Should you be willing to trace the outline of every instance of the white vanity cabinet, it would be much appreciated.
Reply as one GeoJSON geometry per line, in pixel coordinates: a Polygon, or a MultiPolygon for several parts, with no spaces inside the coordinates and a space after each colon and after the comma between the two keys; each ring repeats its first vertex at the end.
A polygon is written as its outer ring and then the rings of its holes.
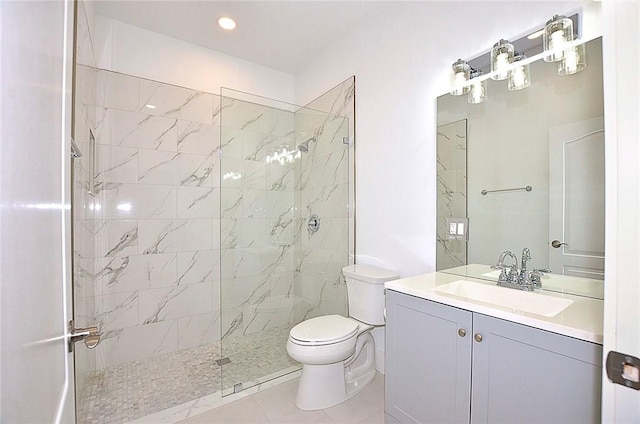
{"type": "Polygon", "coordinates": [[[385,403],[386,423],[595,423],[600,421],[602,346],[597,344],[523,325],[393,291],[386,291],[385,403]]]}

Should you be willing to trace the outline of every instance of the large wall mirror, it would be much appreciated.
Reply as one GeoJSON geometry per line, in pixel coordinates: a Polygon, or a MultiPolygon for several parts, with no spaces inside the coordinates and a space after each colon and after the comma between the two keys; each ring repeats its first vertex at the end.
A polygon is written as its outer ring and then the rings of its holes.
{"type": "Polygon", "coordinates": [[[531,85],[527,89],[508,91],[506,81],[488,80],[487,100],[479,104],[469,104],[466,96],[443,95],[437,99],[437,169],[438,187],[437,258],[436,269],[495,280],[500,272],[492,269],[502,251],[513,251],[519,259],[524,248],[530,249],[529,269],[550,270],[544,276],[564,275],[579,283],[572,293],[602,297],[604,269],[604,117],[601,37],[586,43],[587,67],[576,75],[558,75],[558,65],[540,60],[530,64],[531,85]]]}

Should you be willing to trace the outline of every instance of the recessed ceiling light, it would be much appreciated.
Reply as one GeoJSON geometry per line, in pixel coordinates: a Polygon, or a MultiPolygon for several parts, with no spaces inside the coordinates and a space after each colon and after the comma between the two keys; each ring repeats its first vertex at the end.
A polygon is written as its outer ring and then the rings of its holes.
{"type": "Polygon", "coordinates": [[[220,17],[218,20],[218,25],[222,28],[226,30],[232,30],[236,28],[236,23],[232,18],[226,17],[220,17]]]}
{"type": "Polygon", "coordinates": [[[149,109],[156,109],[156,106],[152,104],[146,104],[145,107],[149,109]]]}

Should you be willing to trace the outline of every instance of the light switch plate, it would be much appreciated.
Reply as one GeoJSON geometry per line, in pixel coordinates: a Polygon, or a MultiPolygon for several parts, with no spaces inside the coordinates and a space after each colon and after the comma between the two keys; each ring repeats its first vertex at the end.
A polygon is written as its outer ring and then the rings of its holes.
{"type": "Polygon", "coordinates": [[[446,220],[446,227],[448,230],[447,235],[447,239],[452,240],[459,240],[468,241],[468,218],[460,217],[447,217],[446,220]]]}

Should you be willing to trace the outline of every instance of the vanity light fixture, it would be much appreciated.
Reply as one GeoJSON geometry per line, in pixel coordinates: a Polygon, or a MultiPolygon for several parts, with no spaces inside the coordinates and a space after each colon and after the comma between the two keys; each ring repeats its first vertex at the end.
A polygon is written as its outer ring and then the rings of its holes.
{"type": "Polygon", "coordinates": [[[563,46],[569,42],[574,41],[574,33],[573,22],[571,19],[561,15],[554,15],[552,19],[548,21],[544,29],[543,38],[543,52],[551,52],[543,58],[547,62],[554,62],[561,61],[564,57],[564,51],[563,46]]]}
{"type": "Polygon", "coordinates": [[[571,75],[580,72],[586,68],[586,51],[585,44],[579,44],[564,51],[564,57],[560,62],[558,68],[558,75],[564,76],[565,75],[571,75]]]}
{"type": "Polygon", "coordinates": [[[545,62],[557,62],[557,71],[559,75],[570,75],[582,71],[586,66],[586,47],[584,43],[580,43],[580,13],[568,17],[561,15],[554,15],[544,26],[513,42],[503,39],[494,44],[491,50],[485,54],[468,60],[458,59],[452,66],[450,94],[458,96],[468,94],[467,101],[471,104],[478,104],[487,100],[488,79],[499,80],[507,80],[507,88],[511,91],[520,90],[531,86],[530,63],[533,59],[543,58],[545,62]],[[525,51],[532,57],[530,59],[521,52],[525,51]]]}
{"type": "MultiPolygon", "coordinates": [[[[530,75],[530,68],[529,64],[524,64],[522,65],[513,67],[509,70],[508,83],[508,90],[512,91],[519,90],[523,89],[527,87],[531,84],[530,75]]],[[[521,53],[516,53],[514,57],[513,63],[515,64],[526,59],[525,55],[521,53]]]]}
{"type": "Polygon", "coordinates": [[[220,27],[225,30],[231,30],[235,29],[237,25],[235,21],[232,18],[224,16],[219,18],[217,22],[220,27]]]}
{"type": "Polygon", "coordinates": [[[451,87],[450,94],[458,96],[465,94],[469,92],[470,88],[467,84],[470,78],[471,68],[467,62],[462,60],[463,59],[459,59],[452,64],[451,81],[451,87]]]}
{"type": "Polygon", "coordinates": [[[471,87],[468,96],[468,103],[472,104],[476,104],[484,102],[487,98],[487,80],[473,82],[474,78],[478,78],[482,75],[482,71],[472,68],[471,77],[471,87]]]}
{"type": "Polygon", "coordinates": [[[506,40],[502,39],[494,45],[491,52],[491,72],[495,73],[491,78],[495,80],[505,80],[508,76],[508,71],[505,69],[513,62],[515,50],[513,44],[506,40]]]}

